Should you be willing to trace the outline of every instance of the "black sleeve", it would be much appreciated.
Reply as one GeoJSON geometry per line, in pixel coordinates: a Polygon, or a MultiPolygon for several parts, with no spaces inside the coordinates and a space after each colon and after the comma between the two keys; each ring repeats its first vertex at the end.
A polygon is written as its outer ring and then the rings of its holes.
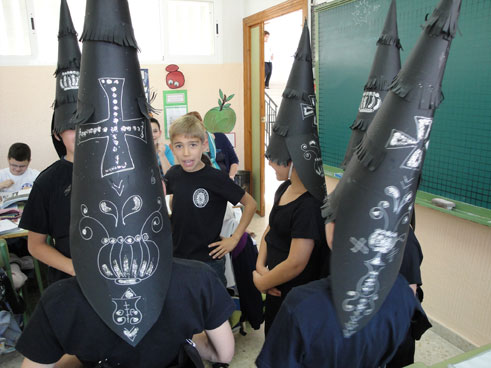
{"type": "Polygon", "coordinates": [[[291,230],[292,238],[299,238],[312,239],[317,241],[321,241],[323,237],[323,230],[324,226],[321,215],[320,204],[312,196],[307,196],[301,204],[295,208],[291,225],[292,229],[291,230]]]}
{"type": "Polygon", "coordinates": [[[59,343],[53,330],[44,308],[43,297],[38,304],[32,316],[20,337],[16,345],[16,350],[29,359],[34,362],[42,364],[51,364],[56,362],[61,358],[64,353],[62,346],[59,343]]]}
{"type": "Polygon", "coordinates": [[[420,266],[422,262],[423,256],[420,244],[415,235],[413,229],[409,227],[408,237],[405,248],[403,258],[400,269],[400,273],[405,277],[409,284],[413,284],[422,285],[421,273],[420,266]]]}
{"type": "Polygon", "coordinates": [[[168,170],[165,174],[164,178],[164,182],[166,187],[166,194],[173,194],[174,188],[175,177],[177,172],[177,166],[175,165],[168,169],[168,170]]]}
{"type": "Polygon", "coordinates": [[[27,202],[24,208],[20,222],[19,227],[42,234],[50,234],[49,223],[49,199],[43,191],[41,186],[35,182],[31,191],[27,202]]]}
{"type": "Polygon", "coordinates": [[[277,367],[287,367],[292,368],[301,366],[303,355],[307,350],[307,346],[304,345],[304,341],[299,322],[291,312],[286,302],[284,302],[275,318],[272,326],[269,331],[262,349],[256,361],[257,367],[261,368],[266,367],[270,368],[277,367]]]}
{"type": "Polygon", "coordinates": [[[207,271],[204,275],[203,279],[204,308],[203,307],[205,326],[203,327],[207,330],[212,330],[222,325],[230,316],[234,310],[235,306],[229,294],[215,272],[208,266],[206,266],[207,271]]]}
{"type": "Polygon", "coordinates": [[[221,194],[223,198],[235,205],[241,200],[245,193],[244,189],[243,189],[233,181],[229,177],[228,175],[216,169],[217,181],[217,186],[216,188],[217,192],[221,194]]]}
{"type": "Polygon", "coordinates": [[[225,149],[225,150],[230,162],[230,165],[239,163],[239,160],[232,145],[226,136],[225,137],[224,141],[225,149]]]}

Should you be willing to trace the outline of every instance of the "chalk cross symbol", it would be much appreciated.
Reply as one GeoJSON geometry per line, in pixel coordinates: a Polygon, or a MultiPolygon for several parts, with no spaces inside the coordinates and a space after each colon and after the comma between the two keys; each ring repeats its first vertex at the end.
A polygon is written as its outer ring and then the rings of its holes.
{"type": "Polygon", "coordinates": [[[141,140],[146,143],[145,121],[143,117],[125,120],[123,118],[122,99],[123,97],[125,78],[99,78],[99,83],[105,94],[107,102],[107,118],[96,122],[81,125],[78,138],[78,145],[94,139],[106,139],[106,145],[101,164],[101,175],[102,177],[116,173],[134,169],[133,159],[128,144],[127,137],[130,136],[141,140]]]}
{"type": "Polygon", "coordinates": [[[385,147],[387,149],[392,149],[413,148],[409,154],[404,160],[400,167],[405,169],[416,170],[420,169],[424,154],[424,149],[426,149],[429,143],[429,135],[431,130],[432,118],[420,116],[414,116],[417,134],[416,138],[411,136],[404,132],[396,129],[393,129],[385,147]]]}

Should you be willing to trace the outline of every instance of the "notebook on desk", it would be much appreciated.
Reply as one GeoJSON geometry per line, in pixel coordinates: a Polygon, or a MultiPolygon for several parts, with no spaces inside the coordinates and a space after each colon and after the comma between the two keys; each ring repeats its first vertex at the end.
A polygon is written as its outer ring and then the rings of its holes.
{"type": "Polygon", "coordinates": [[[0,235],[1,235],[16,231],[19,229],[17,224],[10,220],[6,219],[4,220],[0,220],[0,235]]]}

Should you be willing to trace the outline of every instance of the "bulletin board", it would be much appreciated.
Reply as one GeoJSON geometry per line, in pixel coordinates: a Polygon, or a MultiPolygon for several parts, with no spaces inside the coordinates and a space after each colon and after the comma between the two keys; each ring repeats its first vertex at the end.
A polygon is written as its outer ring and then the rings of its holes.
{"type": "MultiPolygon", "coordinates": [[[[417,203],[430,206],[431,199],[437,197],[449,199],[457,203],[457,207],[448,213],[491,226],[491,49],[491,0],[463,0],[459,21],[459,30],[452,44],[442,86],[444,100],[435,113],[429,148],[426,155],[417,203]]],[[[376,48],[376,42],[380,35],[391,0],[341,0],[314,7],[314,31],[319,131],[322,154],[327,176],[339,177],[343,174],[340,168],[351,133],[349,128],[356,116],[364,85],[368,78],[376,48]]],[[[402,65],[419,38],[426,15],[431,13],[440,0],[399,0],[396,2],[399,36],[402,44],[401,57],[402,65]]]]}
{"type": "Polygon", "coordinates": [[[165,135],[166,139],[170,139],[169,133],[169,129],[173,121],[188,112],[187,90],[177,90],[163,90],[164,121],[164,125],[165,135]]]}

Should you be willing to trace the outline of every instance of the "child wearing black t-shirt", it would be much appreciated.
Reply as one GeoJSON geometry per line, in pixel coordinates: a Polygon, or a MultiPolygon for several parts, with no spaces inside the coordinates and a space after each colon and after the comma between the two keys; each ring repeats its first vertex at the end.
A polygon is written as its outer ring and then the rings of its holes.
{"type": "Polygon", "coordinates": [[[165,182],[168,194],[172,194],[172,214],[171,218],[174,252],[175,257],[197,260],[207,263],[216,271],[222,282],[226,284],[224,273],[225,267],[225,255],[234,249],[250,222],[256,209],[256,203],[254,199],[224,173],[203,163],[201,158],[208,145],[205,127],[194,115],[186,115],[174,121],[170,129],[171,149],[179,165],[175,165],[165,174],[165,182]],[[230,238],[221,239],[220,234],[227,202],[234,204],[240,203],[244,205],[242,217],[236,229],[230,238]]]}
{"type": "Polygon", "coordinates": [[[269,219],[269,225],[262,238],[255,270],[253,274],[253,281],[260,292],[267,293],[265,307],[265,333],[267,333],[283,301],[288,293],[292,288],[320,278],[321,269],[325,262],[327,247],[325,240],[324,227],[320,208],[322,203],[308,192],[299,177],[291,160],[286,166],[282,166],[270,160],[269,164],[275,170],[277,179],[285,182],[281,184],[276,193],[274,203],[269,219]]]}
{"type": "Polygon", "coordinates": [[[19,226],[24,229],[28,230],[28,248],[31,255],[49,266],[48,275],[48,283],[52,283],[58,280],[76,275],[70,255],[69,235],[70,217],[70,199],[75,141],[75,130],[68,129],[56,135],[57,139],[65,145],[66,155],[47,168],[38,176],[33,185],[28,201],[25,206],[19,226]],[[54,246],[47,243],[49,235],[53,239],[54,246]]]}

